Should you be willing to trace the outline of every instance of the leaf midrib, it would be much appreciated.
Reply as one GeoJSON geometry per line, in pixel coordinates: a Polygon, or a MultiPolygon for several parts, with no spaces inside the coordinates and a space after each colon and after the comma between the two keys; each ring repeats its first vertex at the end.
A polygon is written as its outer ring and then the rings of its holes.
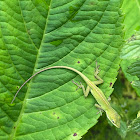
{"type": "MultiPolygon", "coordinates": [[[[28,96],[28,92],[29,88],[28,88],[25,95],[25,99],[24,97],[22,108],[17,121],[16,120],[15,126],[14,124],[15,130],[13,127],[13,132],[11,134],[10,138],[11,140],[15,138],[13,137],[15,137],[17,128],[22,117],[22,114],[24,114],[24,110],[26,102],[26,100],[28,96]]],[[[48,17],[51,8],[51,4],[52,0],[50,0],[49,8],[47,17],[44,31],[41,43],[40,42],[40,47],[39,47],[36,59],[33,71],[32,76],[33,74],[35,71],[35,70],[37,63],[38,58],[40,50],[42,44],[44,39],[45,33],[47,27],[48,19],[49,15],[48,17]]],[[[30,86],[31,81],[29,84],[30,86]]]]}

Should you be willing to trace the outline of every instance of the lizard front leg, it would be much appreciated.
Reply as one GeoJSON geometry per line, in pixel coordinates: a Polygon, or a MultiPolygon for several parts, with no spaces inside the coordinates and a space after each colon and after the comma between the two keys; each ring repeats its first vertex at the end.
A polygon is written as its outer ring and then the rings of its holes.
{"type": "Polygon", "coordinates": [[[100,105],[96,104],[95,103],[95,107],[99,109],[99,112],[97,112],[98,115],[100,112],[101,117],[103,112],[104,111],[100,105]]]}

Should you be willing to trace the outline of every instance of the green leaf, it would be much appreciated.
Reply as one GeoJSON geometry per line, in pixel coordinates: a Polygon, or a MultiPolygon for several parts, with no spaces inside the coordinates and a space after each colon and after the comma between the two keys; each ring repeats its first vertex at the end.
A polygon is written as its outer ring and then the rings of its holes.
{"type": "Polygon", "coordinates": [[[129,126],[128,132],[129,131],[139,132],[140,134],[140,117],[137,118],[133,120],[133,121],[129,126]]]}
{"type": "Polygon", "coordinates": [[[140,18],[137,17],[140,17],[140,0],[123,0],[122,9],[122,10],[125,15],[124,23],[125,27],[125,39],[127,39],[131,37],[135,32],[136,29],[138,31],[140,28],[140,18]]]}
{"type": "Polygon", "coordinates": [[[139,72],[140,68],[140,60],[135,61],[137,62],[132,63],[130,67],[129,66],[127,72],[132,75],[136,75],[139,79],[140,77],[140,70],[139,72]]]}
{"type": "Polygon", "coordinates": [[[122,10],[125,14],[125,18],[124,22],[125,28],[125,39],[127,39],[126,45],[124,46],[122,50],[122,54],[121,56],[123,60],[121,63],[121,66],[126,78],[132,83],[132,87],[135,89],[139,96],[140,96],[140,89],[139,91],[140,86],[140,82],[138,77],[136,76],[138,75],[131,74],[133,73],[139,73],[139,69],[138,67],[134,67],[132,66],[136,64],[134,63],[138,63],[140,62],[136,62],[140,60],[140,41],[140,19],[138,18],[136,18],[140,16],[140,11],[139,9],[140,5],[140,1],[138,0],[134,1],[124,0],[122,6],[122,10]],[[131,73],[129,71],[131,71],[133,72],[131,73]],[[128,69],[129,67],[129,70],[128,69]]]}
{"type": "Polygon", "coordinates": [[[139,80],[133,81],[132,80],[132,84],[133,86],[138,88],[139,90],[140,88],[140,60],[137,61],[131,64],[128,70],[126,71],[130,74],[132,75],[130,76],[137,76],[139,80]]]}
{"type": "Polygon", "coordinates": [[[132,38],[128,39],[128,41],[122,49],[121,56],[121,58],[124,60],[121,62],[121,66],[126,78],[131,82],[133,88],[135,89],[139,96],[140,96],[140,31],[139,31],[133,36],[133,40],[132,38]]]}
{"type": "Polygon", "coordinates": [[[126,60],[130,59],[128,60],[136,59],[140,59],[140,31],[139,31],[134,34],[136,35],[134,35],[128,39],[128,40],[125,45],[122,49],[121,56],[122,59],[128,59],[126,60]]]}
{"type": "Polygon", "coordinates": [[[98,110],[94,107],[95,99],[90,95],[85,99],[81,90],[76,90],[77,87],[70,81],[74,80],[84,83],[84,81],[76,74],[71,71],[64,69],[55,69],[43,72],[35,77],[26,85],[22,89],[12,105],[10,103],[18,88],[31,76],[39,69],[55,65],[63,65],[75,68],[80,71],[92,80],[95,80],[93,73],[96,59],[101,69],[99,76],[103,78],[104,84],[99,86],[107,97],[111,94],[113,90],[112,86],[115,82],[119,67],[120,60],[119,55],[123,40],[123,29],[122,25],[123,17],[120,10],[121,2],[120,0],[107,0],[103,1],[91,0],[67,0],[63,1],[39,0],[27,1],[13,0],[5,0],[0,2],[0,77],[0,139],[5,140],[17,140],[32,139],[36,140],[49,139],[49,140],[60,139],[72,140],[73,139],[80,139],[88,130],[90,128],[96,124],[99,117],[98,110]]]}

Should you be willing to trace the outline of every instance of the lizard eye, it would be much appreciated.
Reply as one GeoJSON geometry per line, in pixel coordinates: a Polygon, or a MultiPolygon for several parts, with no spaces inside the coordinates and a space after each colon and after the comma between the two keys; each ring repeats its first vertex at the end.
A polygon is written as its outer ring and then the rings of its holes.
{"type": "Polygon", "coordinates": [[[112,122],[113,123],[115,123],[113,119],[112,122]]]}

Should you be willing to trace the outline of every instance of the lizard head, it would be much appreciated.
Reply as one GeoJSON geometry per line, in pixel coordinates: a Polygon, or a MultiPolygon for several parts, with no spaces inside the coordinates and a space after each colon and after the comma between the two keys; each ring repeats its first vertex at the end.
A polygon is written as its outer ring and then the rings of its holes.
{"type": "Polygon", "coordinates": [[[106,112],[107,116],[107,117],[111,122],[111,123],[117,127],[118,128],[120,128],[120,124],[121,118],[119,114],[112,108],[112,109],[106,112]]]}

